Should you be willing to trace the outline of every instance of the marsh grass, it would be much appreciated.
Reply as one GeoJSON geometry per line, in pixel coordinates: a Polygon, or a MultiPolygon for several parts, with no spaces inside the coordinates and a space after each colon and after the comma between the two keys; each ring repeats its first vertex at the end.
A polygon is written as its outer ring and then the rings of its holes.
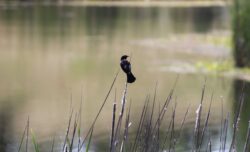
{"type": "Polygon", "coordinates": [[[55,135],[52,140],[51,152],[55,151],[54,150],[55,140],[55,135]]]}
{"type": "Polygon", "coordinates": [[[18,148],[18,152],[20,152],[23,142],[23,141],[25,137],[26,134],[26,143],[25,152],[29,151],[28,150],[28,145],[29,131],[29,117],[28,117],[26,126],[25,127],[23,134],[21,138],[21,141],[18,148]]]}
{"type": "MultiPolygon", "coordinates": [[[[153,98],[151,100],[150,95],[146,95],[143,106],[141,110],[139,120],[137,121],[131,119],[131,110],[132,102],[130,101],[127,107],[127,95],[128,87],[126,82],[121,100],[121,106],[120,111],[117,110],[117,103],[116,90],[113,105],[113,109],[110,113],[112,122],[110,125],[111,129],[108,149],[102,151],[119,152],[156,152],[160,151],[165,152],[179,151],[176,149],[182,137],[182,131],[185,126],[185,122],[190,112],[190,106],[189,104],[181,120],[179,128],[176,124],[179,123],[176,117],[178,104],[177,99],[174,95],[176,84],[178,80],[178,76],[171,90],[165,101],[160,106],[160,102],[157,102],[157,82],[155,86],[153,98]],[[131,123],[136,129],[130,130],[131,123]],[[168,122],[167,126],[163,126],[162,124],[168,122]],[[117,112],[119,112],[119,114],[117,118],[117,112]]],[[[81,132],[81,126],[82,97],[80,109],[76,111],[70,106],[69,118],[64,139],[61,143],[62,147],[55,148],[55,138],[53,138],[51,145],[51,152],[56,151],[53,149],[61,149],[62,152],[83,152],[83,151],[87,152],[92,150],[95,124],[98,119],[107,100],[110,95],[119,72],[118,71],[110,87],[108,92],[87,132],[81,132]]],[[[192,140],[192,147],[190,151],[195,152],[207,151],[209,152],[213,151],[213,143],[211,139],[209,124],[211,114],[211,106],[213,102],[213,93],[212,93],[209,105],[208,111],[204,113],[204,96],[206,92],[206,81],[201,91],[201,99],[196,111],[196,118],[194,118],[194,128],[192,140]],[[202,115],[205,115],[205,120],[202,119],[202,115]]],[[[239,104],[234,116],[235,117],[232,125],[229,123],[229,112],[226,117],[224,115],[223,100],[221,102],[221,115],[219,139],[219,152],[225,152],[227,151],[232,152],[236,150],[236,146],[235,142],[237,135],[237,131],[239,127],[240,116],[244,102],[244,85],[242,88],[242,93],[239,99],[239,104]],[[228,132],[233,124],[232,133],[232,138],[228,139],[228,132]]],[[[26,137],[26,141],[24,151],[27,152],[29,148],[30,124],[28,117],[24,131],[21,137],[20,143],[18,148],[18,152],[22,151],[22,146],[26,137]]],[[[31,131],[32,141],[34,147],[33,151],[38,152],[40,151],[39,145],[33,131],[31,131]]],[[[244,146],[244,152],[249,151],[250,133],[250,121],[249,123],[248,132],[246,136],[246,140],[244,146]]]]}
{"type": "Polygon", "coordinates": [[[34,130],[31,130],[32,140],[32,142],[34,146],[35,152],[40,152],[38,144],[36,140],[36,137],[34,132],[32,131],[34,130]]]}
{"type": "Polygon", "coordinates": [[[247,136],[246,137],[246,141],[244,147],[244,152],[248,152],[250,150],[249,147],[250,133],[250,122],[249,120],[248,129],[247,136]]]}

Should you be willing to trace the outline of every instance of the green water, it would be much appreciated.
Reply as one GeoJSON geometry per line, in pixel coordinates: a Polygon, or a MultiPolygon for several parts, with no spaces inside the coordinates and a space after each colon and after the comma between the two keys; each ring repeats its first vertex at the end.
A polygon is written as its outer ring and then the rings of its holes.
{"type": "MultiPolygon", "coordinates": [[[[222,7],[180,8],[156,7],[141,8],[137,7],[87,7],[25,6],[19,7],[1,6],[0,11],[0,133],[0,151],[16,151],[28,116],[30,117],[30,126],[36,134],[37,139],[43,151],[48,151],[51,145],[52,137],[56,136],[56,147],[60,147],[67,127],[70,105],[76,110],[80,105],[82,96],[82,131],[86,131],[95,117],[119,67],[120,55],[127,54],[132,56],[132,70],[137,78],[136,82],[128,86],[128,100],[132,102],[131,114],[133,123],[132,128],[135,128],[146,95],[151,94],[152,99],[156,82],[158,82],[157,95],[157,103],[162,104],[170,91],[178,74],[180,75],[176,88],[177,105],[176,126],[180,125],[187,106],[191,105],[190,114],[187,119],[183,140],[183,144],[179,145],[178,149],[190,149],[192,144],[188,142],[192,137],[195,118],[195,111],[198,107],[201,95],[201,89],[207,77],[207,88],[205,96],[205,111],[208,107],[211,94],[214,91],[214,101],[212,105],[212,113],[210,122],[211,138],[219,142],[219,135],[221,95],[224,99],[224,113],[233,113],[235,102],[235,81],[229,77],[221,77],[214,73],[198,71],[194,64],[201,61],[222,61],[231,59],[230,47],[224,43],[218,43],[217,39],[230,39],[230,24],[229,9],[222,7]]],[[[95,142],[95,148],[102,152],[107,150],[111,126],[112,106],[116,89],[118,105],[124,88],[125,75],[120,71],[117,81],[96,125],[94,134],[95,142]]],[[[243,119],[243,126],[247,126],[247,120],[243,119]]],[[[215,141],[213,149],[218,149],[218,145],[215,141]]],[[[245,139],[244,133],[242,133],[241,141],[245,139]]],[[[247,110],[243,111],[247,118],[247,110]]],[[[32,144],[28,144],[32,150],[32,144]]],[[[168,124],[168,120],[163,126],[168,124]]]]}

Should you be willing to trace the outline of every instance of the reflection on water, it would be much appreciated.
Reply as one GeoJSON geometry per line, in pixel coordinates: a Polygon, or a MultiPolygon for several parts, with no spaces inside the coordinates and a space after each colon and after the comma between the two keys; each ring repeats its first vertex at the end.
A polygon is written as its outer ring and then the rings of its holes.
{"type": "MultiPolygon", "coordinates": [[[[233,112],[237,111],[237,109],[239,105],[239,98],[242,93],[244,93],[244,104],[242,108],[242,111],[239,126],[240,127],[236,141],[245,141],[246,139],[248,127],[249,118],[249,114],[248,110],[250,107],[250,102],[249,104],[250,98],[249,93],[248,93],[250,90],[250,83],[240,80],[234,80],[234,93],[235,99],[234,97],[235,102],[233,104],[232,110],[233,112]]],[[[245,149],[243,149],[245,142],[235,142],[237,143],[238,151],[242,151],[245,149]]]]}
{"type": "MultiPolygon", "coordinates": [[[[181,8],[174,8],[154,7],[150,8],[110,7],[77,7],[35,6],[33,7],[22,7],[0,8],[0,110],[1,132],[7,132],[0,137],[1,147],[0,151],[11,151],[19,140],[28,116],[30,116],[31,126],[44,150],[51,146],[52,137],[56,135],[57,147],[64,135],[69,113],[70,97],[72,93],[72,106],[78,109],[83,95],[82,130],[86,131],[96,114],[118,68],[120,56],[124,54],[132,54],[133,71],[137,78],[137,82],[129,86],[128,99],[132,101],[132,117],[136,125],[143,102],[147,94],[152,94],[155,83],[158,81],[157,102],[163,102],[172,87],[177,74],[173,72],[158,69],[168,67],[171,63],[192,64],[201,60],[220,60],[229,56],[218,56],[221,47],[228,52],[224,45],[213,43],[207,40],[207,36],[218,37],[222,36],[229,37],[229,17],[227,8],[221,7],[181,8]],[[220,48],[210,56],[201,52],[211,51],[211,45],[213,49],[220,48]],[[189,41],[182,42],[183,37],[189,41]],[[175,42],[169,45],[170,40],[175,42]]],[[[191,104],[190,114],[187,119],[187,123],[179,149],[190,149],[192,143],[187,142],[192,136],[195,114],[200,98],[205,76],[200,74],[185,74],[181,75],[176,88],[177,103],[176,125],[180,124],[186,108],[191,104]]],[[[223,95],[225,100],[225,111],[231,111],[231,86],[233,80],[209,75],[205,100],[205,112],[208,108],[211,91],[215,92],[210,125],[211,137],[218,142],[218,130],[220,122],[220,96],[223,95]]],[[[108,142],[111,122],[112,104],[114,95],[112,91],[109,101],[102,112],[101,116],[96,125],[101,127],[95,130],[96,145],[106,149],[108,144],[104,146],[103,142],[108,142]]],[[[117,98],[121,98],[125,76],[120,72],[116,85],[117,98]]],[[[162,126],[167,126],[168,121],[162,126]]],[[[242,123],[247,123],[245,119],[242,123]]]]}

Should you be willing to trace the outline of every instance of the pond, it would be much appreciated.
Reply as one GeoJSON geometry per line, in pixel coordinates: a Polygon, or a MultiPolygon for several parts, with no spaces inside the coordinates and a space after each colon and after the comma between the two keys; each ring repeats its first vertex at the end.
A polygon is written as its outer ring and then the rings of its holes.
{"type": "MultiPolygon", "coordinates": [[[[119,68],[120,57],[125,54],[131,56],[132,70],[137,79],[135,83],[128,85],[127,100],[131,102],[131,132],[135,132],[143,105],[147,94],[152,101],[155,87],[157,82],[156,107],[162,106],[173,86],[178,74],[179,78],[174,93],[175,102],[170,103],[171,108],[177,102],[175,124],[178,129],[188,106],[190,105],[190,111],[185,124],[181,143],[176,150],[181,151],[191,149],[196,112],[200,102],[202,89],[206,79],[206,89],[204,99],[204,111],[202,115],[204,121],[210,103],[210,99],[213,91],[213,99],[209,124],[209,132],[212,142],[214,151],[219,149],[221,117],[221,107],[223,99],[224,117],[228,112],[232,121],[240,92],[241,82],[232,78],[221,76],[215,72],[208,71],[197,68],[197,64],[201,62],[223,62],[231,59],[230,35],[230,13],[228,8],[224,7],[101,7],[70,6],[0,6],[0,124],[0,151],[10,152],[18,149],[26,122],[29,116],[30,125],[36,137],[42,151],[49,151],[54,136],[55,138],[55,148],[61,149],[66,131],[71,107],[77,112],[82,104],[81,123],[81,131],[83,137],[94,119],[100,107],[119,68]]],[[[117,105],[120,110],[120,102],[124,88],[125,76],[121,70],[113,89],[96,123],[95,128],[92,148],[96,151],[108,151],[112,118],[112,108],[116,93],[117,105]]],[[[244,106],[238,138],[237,144],[242,148],[245,139],[247,124],[247,106],[244,106]]],[[[168,126],[172,111],[166,113],[166,120],[162,126],[162,130],[168,126]]],[[[33,150],[33,146],[30,139],[29,147],[33,150]]],[[[231,129],[227,137],[232,136],[231,129]]],[[[227,145],[229,146],[230,138],[227,145]]]]}

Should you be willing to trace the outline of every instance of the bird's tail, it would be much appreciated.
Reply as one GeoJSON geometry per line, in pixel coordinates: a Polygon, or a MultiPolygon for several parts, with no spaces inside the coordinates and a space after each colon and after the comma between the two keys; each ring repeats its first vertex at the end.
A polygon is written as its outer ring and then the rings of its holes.
{"type": "Polygon", "coordinates": [[[129,83],[133,83],[136,79],[134,75],[130,72],[128,73],[127,74],[127,82],[129,83]]]}

